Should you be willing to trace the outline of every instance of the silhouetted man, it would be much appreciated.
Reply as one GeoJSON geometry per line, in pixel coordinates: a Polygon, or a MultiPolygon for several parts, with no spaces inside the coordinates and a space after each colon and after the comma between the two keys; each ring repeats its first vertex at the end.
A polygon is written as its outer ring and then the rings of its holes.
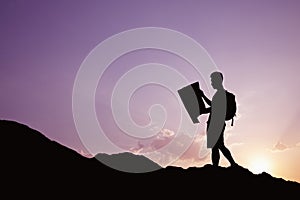
{"type": "Polygon", "coordinates": [[[230,162],[231,166],[237,166],[237,165],[232,156],[229,150],[225,147],[224,140],[224,132],[226,124],[225,122],[226,110],[226,92],[223,86],[223,76],[221,72],[213,72],[210,77],[211,77],[211,84],[213,88],[217,90],[210,101],[201,90],[201,95],[207,104],[211,106],[211,107],[207,109],[206,113],[210,113],[207,123],[207,147],[212,149],[212,153],[211,155],[213,166],[218,166],[219,164],[220,156],[219,149],[227,159],[230,162]]]}

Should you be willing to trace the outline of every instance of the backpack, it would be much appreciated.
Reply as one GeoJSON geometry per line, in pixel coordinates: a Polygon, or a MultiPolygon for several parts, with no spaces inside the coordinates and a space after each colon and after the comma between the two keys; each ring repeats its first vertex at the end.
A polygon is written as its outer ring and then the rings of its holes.
{"type": "Polygon", "coordinates": [[[226,115],[225,120],[228,121],[228,120],[232,120],[231,125],[232,126],[233,126],[234,118],[236,115],[237,107],[235,97],[235,95],[231,93],[226,90],[226,102],[227,100],[226,115]]]}

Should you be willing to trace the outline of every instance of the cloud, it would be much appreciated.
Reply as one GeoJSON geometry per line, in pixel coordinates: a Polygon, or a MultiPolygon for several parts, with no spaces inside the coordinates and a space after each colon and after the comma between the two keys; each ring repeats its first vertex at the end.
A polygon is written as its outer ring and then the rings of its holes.
{"type": "Polygon", "coordinates": [[[176,166],[178,166],[184,168],[199,166],[203,165],[206,161],[206,159],[210,153],[206,147],[206,137],[202,135],[198,134],[195,138],[190,138],[192,137],[186,134],[183,134],[178,140],[177,146],[175,146],[175,148],[179,148],[183,146],[189,141],[193,141],[192,142],[182,154],[169,165],[176,166]]]}
{"type": "Polygon", "coordinates": [[[155,138],[150,144],[148,147],[148,151],[154,151],[162,148],[168,144],[174,138],[175,134],[172,130],[166,129],[164,129],[160,131],[155,138]]]}
{"type": "Polygon", "coordinates": [[[176,134],[172,131],[168,129],[164,129],[160,132],[163,137],[168,137],[166,138],[172,137],[176,134]]]}
{"type": "Polygon", "coordinates": [[[137,154],[141,153],[142,149],[143,151],[144,145],[139,141],[136,147],[132,147],[128,150],[135,154],[137,154]]]}
{"type": "Polygon", "coordinates": [[[300,148],[300,142],[299,142],[294,145],[289,146],[279,141],[273,146],[274,147],[270,150],[273,152],[281,152],[292,149],[299,148],[300,148]]]}
{"type": "Polygon", "coordinates": [[[191,167],[199,167],[205,165],[203,164],[207,164],[210,153],[207,149],[205,150],[201,149],[201,150],[199,149],[200,145],[201,144],[193,143],[189,149],[178,159],[173,163],[172,162],[172,166],[176,166],[181,167],[185,169],[191,167]]]}
{"type": "Polygon", "coordinates": [[[270,150],[273,152],[280,152],[295,148],[299,148],[300,146],[300,142],[294,145],[290,146],[287,145],[279,141],[273,146],[274,147],[270,150]]]}
{"type": "Polygon", "coordinates": [[[138,142],[137,146],[132,147],[128,150],[131,151],[133,153],[137,154],[141,154],[149,152],[152,152],[160,149],[167,145],[174,137],[175,135],[174,131],[167,129],[163,129],[155,136],[156,137],[146,144],[145,145],[142,141],[138,141],[138,142]]]}
{"type": "MultiPolygon", "coordinates": [[[[157,151],[156,153],[151,155],[151,159],[152,159],[156,162],[162,166],[166,166],[168,165],[181,167],[185,168],[204,165],[209,154],[209,152],[206,147],[206,137],[199,134],[194,138],[187,134],[180,134],[176,140],[168,149],[168,147],[163,151],[157,151]],[[180,151],[185,148],[187,149],[183,152],[180,151]]],[[[156,140],[152,142],[151,147],[154,149],[156,149],[158,145],[157,144],[162,140],[156,140]]]]}
{"type": "Polygon", "coordinates": [[[289,148],[288,147],[288,146],[284,144],[279,141],[274,145],[273,149],[275,150],[282,151],[283,151],[289,148]]]}
{"type": "Polygon", "coordinates": [[[186,151],[181,155],[180,159],[183,160],[190,160],[190,159],[194,160],[198,160],[205,159],[208,153],[207,151],[208,151],[206,147],[206,137],[201,135],[197,135],[193,142],[192,143],[186,151]]]}

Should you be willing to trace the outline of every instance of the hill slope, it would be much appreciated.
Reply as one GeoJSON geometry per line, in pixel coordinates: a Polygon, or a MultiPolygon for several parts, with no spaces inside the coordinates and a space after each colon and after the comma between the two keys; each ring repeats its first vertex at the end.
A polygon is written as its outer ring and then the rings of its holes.
{"type": "MultiPolygon", "coordinates": [[[[6,189],[15,188],[33,187],[37,188],[42,187],[50,187],[54,190],[64,188],[66,186],[74,188],[79,185],[86,188],[119,188],[142,189],[153,188],[166,190],[170,190],[173,194],[180,191],[193,191],[208,195],[211,197],[218,196],[232,198],[232,194],[237,191],[245,193],[243,195],[259,197],[264,196],[268,197],[272,196],[283,195],[286,197],[300,194],[300,184],[273,177],[266,173],[255,175],[248,170],[241,167],[233,168],[224,168],[220,167],[216,168],[210,165],[207,165],[201,168],[190,168],[186,170],[174,167],[169,167],[152,172],[139,174],[131,174],[117,171],[104,165],[94,158],[86,158],[74,151],[55,142],[50,140],[39,132],[17,122],[0,120],[0,125],[1,141],[2,147],[5,151],[2,152],[1,171],[2,182],[6,184],[6,189]],[[210,193],[209,189],[215,191],[210,193]]],[[[126,153],[116,155],[112,155],[100,154],[96,156],[101,159],[105,159],[113,163],[130,162],[129,158],[142,166],[157,165],[143,156],[138,156],[126,153]]]]}

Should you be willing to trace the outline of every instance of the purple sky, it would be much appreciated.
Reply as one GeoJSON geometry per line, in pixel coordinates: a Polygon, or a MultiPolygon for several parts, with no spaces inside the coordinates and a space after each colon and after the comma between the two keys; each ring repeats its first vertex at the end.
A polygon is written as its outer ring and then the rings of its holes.
{"type": "MultiPolygon", "coordinates": [[[[232,131],[234,135],[228,138],[228,143],[244,143],[233,153],[242,164],[252,163],[246,159],[256,153],[268,157],[275,166],[272,173],[289,178],[300,180],[300,173],[285,173],[281,171],[293,171],[295,166],[300,167],[299,157],[300,127],[298,123],[300,113],[299,100],[299,80],[300,26],[299,1],[192,1],[54,1],[21,1],[2,0],[0,4],[0,77],[1,83],[0,118],[16,120],[42,132],[50,138],[77,150],[84,149],[77,134],[72,115],[72,92],[74,80],[80,65],[91,50],[102,41],[115,34],[129,29],[148,26],[169,28],[183,33],[193,38],[206,49],[225,76],[225,86],[237,95],[240,117],[232,131]],[[284,152],[275,153],[268,151],[279,141],[285,145],[284,152]],[[294,167],[290,169],[278,163],[283,159],[294,167]],[[286,151],[290,159],[286,158],[286,151]]],[[[154,51],[147,56],[147,51],[140,60],[146,62],[156,57],[159,61],[173,59],[170,55],[160,58],[154,51]]],[[[133,63],[137,56],[127,55],[128,63],[133,63]]],[[[115,67],[111,73],[115,74],[121,70],[115,67]]],[[[142,98],[137,92],[137,100],[142,98]]],[[[172,122],[167,128],[172,129],[172,122]]]]}

